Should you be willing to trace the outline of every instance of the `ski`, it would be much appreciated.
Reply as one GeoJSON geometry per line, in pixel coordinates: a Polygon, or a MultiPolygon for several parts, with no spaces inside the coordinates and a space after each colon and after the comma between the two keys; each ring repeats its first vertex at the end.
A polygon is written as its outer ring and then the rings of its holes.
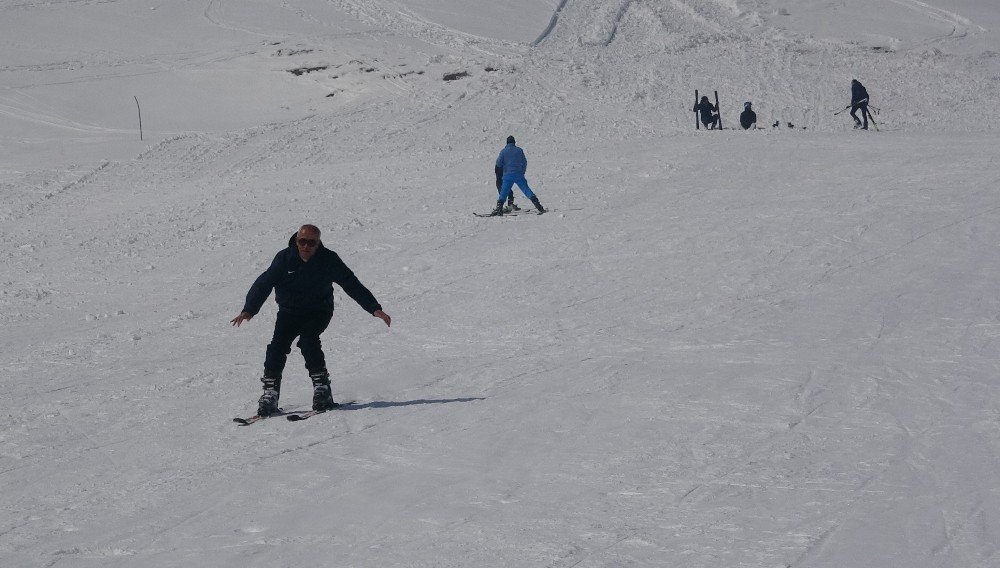
{"type": "Polygon", "coordinates": [[[252,424],[265,418],[258,415],[256,415],[249,417],[245,418],[239,417],[234,417],[233,421],[242,426],[246,426],[252,424]]]}
{"type": "Polygon", "coordinates": [[[288,414],[279,408],[279,412],[275,414],[267,416],[254,415],[246,418],[240,417],[236,417],[232,420],[239,425],[246,426],[265,419],[288,414]]]}
{"type": "Polygon", "coordinates": [[[286,418],[289,421],[298,421],[305,420],[313,416],[326,412],[324,409],[323,411],[317,410],[312,410],[301,413],[288,415],[286,418]]]}
{"type": "Polygon", "coordinates": [[[285,418],[289,421],[300,421],[305,420],[313,416],[327,412],[330,410],[335,410],[355,403],[355,401],[348,401],[350,402],[338,403],[333,403],[335,404],[333,408],[328,410],[313,410],[302,412],[288,414],[285,418]]]}
{"type": "MultiPolygon", "coordinates": [[[[493,215],[490,213],[485,213],[473,212],[473,215],[477,217],[509,217],[525,215],[537,215],[541,214],[536,210],[520,209],[522,210],[513,211],[509,213],[505,213],[501,215],[493,215]]],[[[546,212],[551,211],[547,209],[546,212]]]]}
{"type": "MultiPolygon", "coordinates": [[[[281,416],[285,416],[287,420],[292,421],[304,420],[310,417],[326,411],[318,411],[314,410],[304,411],[291,411],[287,412],[279,409],[278,413],[266,416],[255,415],[248,417],[234,417],[232,421],[241,426],[247,426],[256,422],[267,419],[281,416]]],[[[335,403],[335,409],[354,403],[355,401],[341,403],[335,403]]]]}

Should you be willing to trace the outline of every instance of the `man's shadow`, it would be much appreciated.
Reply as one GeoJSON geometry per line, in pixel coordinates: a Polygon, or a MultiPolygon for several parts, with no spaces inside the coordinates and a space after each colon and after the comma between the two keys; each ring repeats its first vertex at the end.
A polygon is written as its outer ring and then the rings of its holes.
{"type": "Polygon", "coordinates": [[[337,410],[359,410],[369,408],[378,408],[401,407],[414,405],[437,404],[441,404],[465,402],[469,402],[481,400],[486,400],[482,397],[467,397],[465,398],[439,399],[421,399],[406,401],[375,401],[364,403],[355,402],[343,403],[337,410]]]}

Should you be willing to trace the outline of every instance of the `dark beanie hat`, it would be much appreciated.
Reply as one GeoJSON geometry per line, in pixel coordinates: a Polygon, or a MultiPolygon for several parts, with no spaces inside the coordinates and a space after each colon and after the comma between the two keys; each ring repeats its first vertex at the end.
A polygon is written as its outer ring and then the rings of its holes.
{"type": "Polygon", "coordinates": [[[515,139],[512,135],[507,137],[506,142],[508,144],[513,144],[515,143],[515,139]]]}

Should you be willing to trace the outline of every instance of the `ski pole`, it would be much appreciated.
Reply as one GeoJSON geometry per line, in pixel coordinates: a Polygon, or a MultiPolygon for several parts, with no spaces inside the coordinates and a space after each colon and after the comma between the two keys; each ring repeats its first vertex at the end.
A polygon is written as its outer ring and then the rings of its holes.
{"type": "Polygon", "coordinates": [[[880,131],[877,123],[871,113],[871,111],[870,113],[866,107],[865,111],[867,114],[870,121],[874,127],[876,131],[880,131]]]}
{"type": "Polygon", "coordinates": [[[834,116],[838,115],[842,113],[851,107],[850,103],[849,105],[848,105],[842,109],[833,113],[834,116]]]}
{"type": "Polygon", "coordinates": [[[699,92],[696,88],[695,93],[695,108],[694,112],[695,114],[696,130],[700,130],[700,125],[697,106],[699,101],[699,92]]]}
{"type": "Polygon", "coordinates": [[[716,89],[715,94],[716,108],[716,112],[718,116],[717,120],[718,128],[719,130],[723,129],[721,118],[721,112],[719,108],[719,102],[718,93],[716,89]]]}

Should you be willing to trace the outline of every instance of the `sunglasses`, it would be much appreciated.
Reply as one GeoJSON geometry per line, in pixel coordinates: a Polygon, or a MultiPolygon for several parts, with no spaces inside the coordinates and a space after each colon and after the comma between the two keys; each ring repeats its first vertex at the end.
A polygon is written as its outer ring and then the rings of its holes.
{"type": "Polygon", "coordinates": [[[314,247],[318,245],[319,241],[316,239],[298,238],[297,241],[298,245],[306,247],[314,247]]]}

